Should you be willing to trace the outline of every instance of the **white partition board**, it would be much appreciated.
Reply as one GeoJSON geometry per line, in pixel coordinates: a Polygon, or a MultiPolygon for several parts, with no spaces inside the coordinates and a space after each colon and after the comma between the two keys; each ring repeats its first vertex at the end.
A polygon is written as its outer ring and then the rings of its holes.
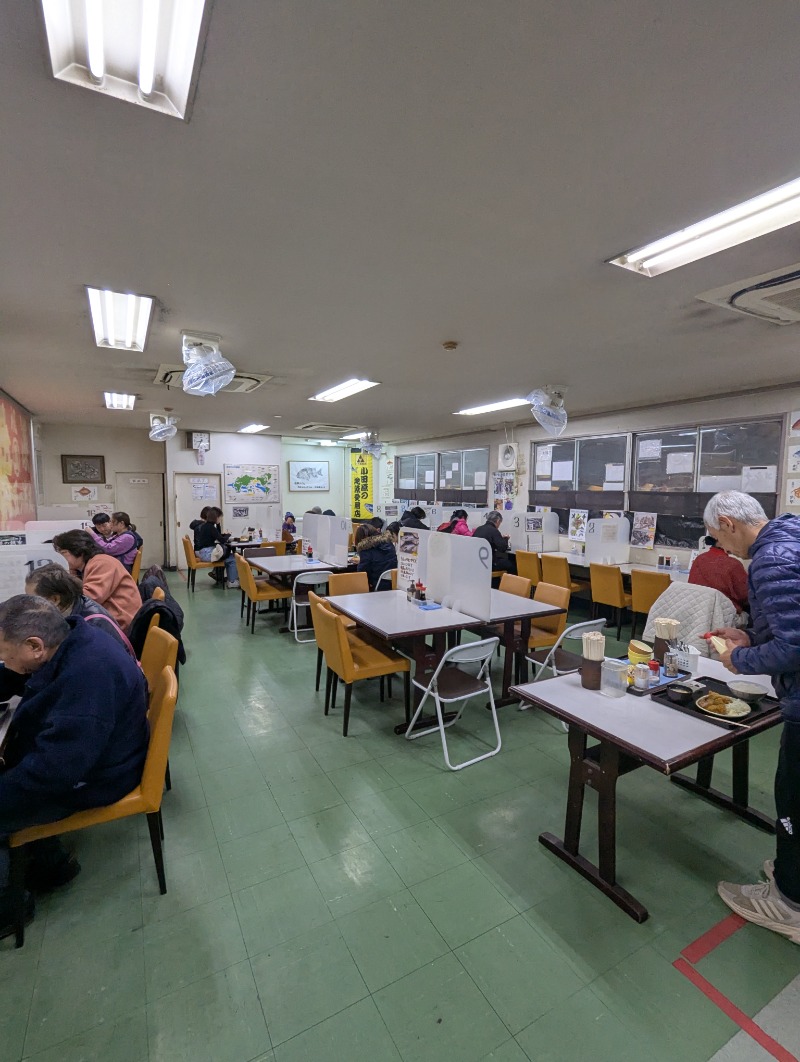
{"type": "Polygon", "coordinates": [[[452,535],[434,534],[428,544],[427,573],[428,595],[430,599],[480,619],[489,620],[491,616],[491,581],[492,559],[491,548],[485,540],[452,535]]]}
{"type": "Polygon", "coordinates": [[[51,563],[57,563],[66,568],[67,564],[59,554],[55,553],[51,545],[29,544],[23,545],[0,545],[0,601],[24,592],[26,577],[36,568],[51,563]]]}
{"type": "Polygon", "coordinates": [[[513,550],[527,550],[526,516],[529,515],[523,510],[512,510],[502,512],[503,520],[500,528],[501,534],[509,534],[509,547],[513,550]]]}
{"type": "Polygon", "coordinates": [[[318,518],[328,522],[327,551],[320,551],[320,559],[338,564],[347,562],[350,535],[352,527],[352,521],[348,518],[323,516],[318,518]]]}
{"type": "Polygon", "coordinates": [[[315,556],[319,558],[330,552],[329,527],[330,518],[317,514],[306,513],[303,517],[303,529],[304,549],[310,544],[315,556]]]}
{"type": "Polygon", "coordinates": [[[610,518],[596,518],[588,521],[585,533],[585,557],[586,563],[622,564],[628,562],[630,553],[630,525],[627,518],[612,517],[610,518]]]}

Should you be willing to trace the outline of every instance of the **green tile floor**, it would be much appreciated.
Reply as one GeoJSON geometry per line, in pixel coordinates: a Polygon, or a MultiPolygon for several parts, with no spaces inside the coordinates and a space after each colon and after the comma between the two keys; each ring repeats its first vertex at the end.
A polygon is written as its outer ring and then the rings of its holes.
{"type": "MultiPolygon", "coordinates": [[[[349,739],[341,737],[341,709],[326,719],[312,685],[316,651],[278,633],[279,616],[260,616],[254,637],[239,619],[239,596],[199,579],[194,597],[174,575],[175,590],[186,609],[189,662],[183,670],[171,757],[173,788],[163,802],[169,893],[159,896],[144,822],[115,823],[68,839],[84,866],[75,883],[41,903],[23,952],[0,942],[0,1062],[204,1062],[303,1062],[307,1060],[557,1062],[576,1060],[708,1060],[738,1029],[671,966],[681,949],[728,913],[713,890],[718,877],[752,881],[772,846],[768,837],[680,790],[646,768],[620,781],[618,878],[651,909],[650,921],[639,927],[536,843],[541,829],[562,830],[568,756],[563,731],[539,712],[502,709],[503,752],[456,775],[445,770],[436,736],[409,744],[392,733],[403,712],[399,698],[380,706],[375,681],[356,687],[349,739]]],[[[800,972],[800,948],[763,931],[747,926],[698,965],[701,971],[747,1013],[753,1015],[800,972]]],[[[755,803],[768,808],[778,740],[773,733],[751,743],[755,803]]],[[[474,705],[454,735],[455,755],[466,754],[490,736],[487,712],[474,705]]],[[[589,844],[595,834],[590,794],[584,830],[589,844]]]]}

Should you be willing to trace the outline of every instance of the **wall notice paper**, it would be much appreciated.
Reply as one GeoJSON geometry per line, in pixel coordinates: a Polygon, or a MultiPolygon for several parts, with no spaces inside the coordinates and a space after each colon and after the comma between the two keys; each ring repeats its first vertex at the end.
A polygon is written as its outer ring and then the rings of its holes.
{"type": "Polygon", "coordinates": [[[98,496],[98,489],[96,485],[90,486],[85,484],[77,487],[73,486],[71,490],[71,497],[73,502],[83,502],[96,501],[98,496]]]}
{"type": "Polygon", "coordinates": [[[615,511],[607,510],[602,513],[603,519],[621,518],[625,515],[623,511],[615,511]]]}
{"type": "Polygon", "coordinates": [[[795,411],[790,414],[789,425],[789,437],[800,437],[800,409],[799,411],[795,411]]]}
{"type": "Polygon", "coordinates": [[[510,509],[513,507],[513,499],[516,493],[516,473],[512,471],[497,471],[492,473],[493,493],[493,502],[495,510],[510,509]]]}
{"type": "Polygon", "coordinates": [[[232,511],[232,519],[249,519],[249,506],[233,506],[232,511]]]}
{"type": "Polygon", "coordinates": [[[573,461],[562,461],[560,462],[553,462],[552,467],[552,480],[558,482],[567,481],[571,482],[573,479],[573,461]]]}
{"type": "Polygon", "coordinates": [[[744,466],[742,470],[742,491],[746,493],[774,493],[777,488],[777,466],[744,466]]]}
{"type": "Polygon", "coordinates": [[[610,522],[606,523],[601,521],[600,530],[600,542],[605,544],[612,543],[616,543],[617,539],[617,528],[616,524],[610,522]]]}
{"type": "Polygon", "coordinates": [[[641,513],[637,512],[633,514],[633,524],[630,541],[630,545],[641,548],[653,549],[656,528],[657,514],[653,513],[641,513]]]}
{"type": "Polygon", "coordinates": [[[552,490],[552,484],[550,480],[545,480],[541,481],[536,481],[536,491],[548,491],[552,490]]]}
{"type": "Polygon", "coordinates": [[[638,460],[661,459],[662,443],[661,439],[653,439],[651,440],[640,440],[638,450],[638,460]]]}
{"type": "Polygon", "coordinates": [[[481,472],[476,471],[474,477],[474,485],[476,489],[482,487],[486,487],[486,472],[480,471],[481,472]]]}
{"type": "Polygon", "coordinates": [[[625,467],[624,463],[606,463],[605,468],[605,481],[608,483],[620,483],[624,482],[624,477],[625,467]]]}
{"type": "Polygon", "coordinates": [[[786,503],[791,506],[800,506],[800,479],[790,478],[786,484],[786,503]]]}
{"type": "Polygon", "coordinates": [[[87,515],[90,519],[95,515],[102,513],[109,516],[115,511],[115,507],[108,503],[101,503],[97,502],[89,505],[86,511],[87,515]]]}
{"type": "Polygon", "coordinates": [[[540,505],[533,506],[536,513],[549,513],[553,507],[540,505]]]}
{"type": "Polygon", "coordinates": [[[792,473],[800,473],[800,448],[792,444],[789,448],[787,458],[787,472],[792,473]]]}
{"type": "Polygon", "coordinates": [[[666,471],[668,475],[675,474],[691,474],[694,469],[694,454],[691,452],[671,452],[667,454],[666,465],[666,471]]]}
{"type": "Polygon", "coordinates": [[[570,509],[568,529],[568,536],[571,541],[585,541],[586,526],[588,522],[588,509],[570,509]]]}
{"type": "Polygon", "coordinates": [[[399,488],[405,490],[414,489],[415,484],[415,480],[412,478],[399,479],[399,488]]]}
{"type": "Polygon", "coordinates": [[[551,474],[552,456],[552,444],[537,447],[536,454],[536,478],[549,478],[551,474]]]}
{"type": "Polygon", "coordinates": [[[434,470],[425,470],[425,487],[434,485],[434,470]]]}
{"type": "Polygon", "coordinates": [[[535,515],[527,514],[525,520],[525,529],[527,533],[532,533],[541,532],[543,523],[541,515],[535,515]]]}
{"type": "Polygon", "coordinates": [[[359,449],[353,448],[351,452],[351,514],[354,519],[370,519],[374,514],[374,468],[372,455],[365,453],[359,449]]]}

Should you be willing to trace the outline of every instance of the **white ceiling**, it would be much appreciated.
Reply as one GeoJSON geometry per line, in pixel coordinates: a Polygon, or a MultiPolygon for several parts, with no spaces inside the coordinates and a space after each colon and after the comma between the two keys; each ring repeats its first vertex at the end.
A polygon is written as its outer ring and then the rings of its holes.
{"type": "Polygon", "coordinates": [[[379,429],[385,440],[422,438],[494,425],[504,416],[453,417],[456,408],[520,394],[548,382],[566,383],[571,414],[797,381],[798,330],[762,324],[695,301],[696,293],[800,260],[798,225],[651,280],[605,265],[603,260],[800,175],[797,129],[798,9],[793,0],[671,0],[618,0],[573,4],[549,0],[215,0],[192,118],[189,124],[52,80],[45,60],[36,2],[0,0],[0,131],[2,147],[0,385],[45,421],[146,427],[148,411],[172,405],[185,427],[230,430],[260,420],[280,435],[313,418],[379,429]],[[151,384],[158,364],[180,362],[180,329],[220,333],[224,352],[241,369],[277,377],[251,396],[192,397],[151,384]],[[94,345],[83,284],[153,294],[160,305],[144,355],[102,351],[94,345]],[[308,395],[353,375],[370,376],[384,385],[336,404],[308,403],[308,395]],[[102,409],[104,389],[138,393],[134,414],[102,409]],[[454,354],[440,346],[452,338],[461,344],[454,354]]]}

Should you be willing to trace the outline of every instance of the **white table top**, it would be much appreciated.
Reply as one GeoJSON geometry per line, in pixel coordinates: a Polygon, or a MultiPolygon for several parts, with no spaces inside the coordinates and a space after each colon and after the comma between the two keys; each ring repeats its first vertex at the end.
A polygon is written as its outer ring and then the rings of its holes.
{"type": "MultiPolygon", "coordinates": [[[[649,565],[639,562],[624,562],[613,566],[618,567],[623,574],[630,575],[633,570],[669,575],[673,581],[686,581],[688,577],[688,570],[665,568],[660,568],[656,565],[649,565]]],[[[589,569],[589,563],[584,555],[565,552],[547,551],[545,555],[564,558],[572,565],[589,569]]]]}
{"type": "Polygon", "coordinates": [[[339,566],[334,564],[315,560],[309,562],[305,556],[282,556],[249,558],[248,564],[270,575],[292,575],[317,571],[330,571],[339,566]]]}
{"type": "Polygon", "coordinates": [[[546,604],[498,590],[492,589],[491,594],[490,617],[489,622],[500,622],[504,620],[555,615],[561,614],[564,610],[552,605],[546,604]]]}
{"type": "MultiPolygon", "coordinates": [[[[638,697],[626,694],[618,698],[610,698],[582,687],[580,674],[574,673],[516,687],[518,691],[554,708],[559,718],[585,726],[587,731],[597,737],[608,739],[641,754],[648,762],[667,773],[671,772],[671,764],[722,738],[728,738],[732,744],[737,734],[714,724],[657,703],[646,696],[638,697]]],[[[701,658],[699,674],[724,680],[734,677],[717,661],[701,658]]],[[[769,679],[764,676],[747,676],[752,679],[772,688],[769,679]]]]}
{"type": "Polygon", "coordinates": [[[387,639],[459,629],[477,624],[476,617],[445,607],[429,611],[420,608],[418,604],[408,601],[405,591],[381,591],[369,593],[330,596],[325,600],[350,618],[387,639]]]}

